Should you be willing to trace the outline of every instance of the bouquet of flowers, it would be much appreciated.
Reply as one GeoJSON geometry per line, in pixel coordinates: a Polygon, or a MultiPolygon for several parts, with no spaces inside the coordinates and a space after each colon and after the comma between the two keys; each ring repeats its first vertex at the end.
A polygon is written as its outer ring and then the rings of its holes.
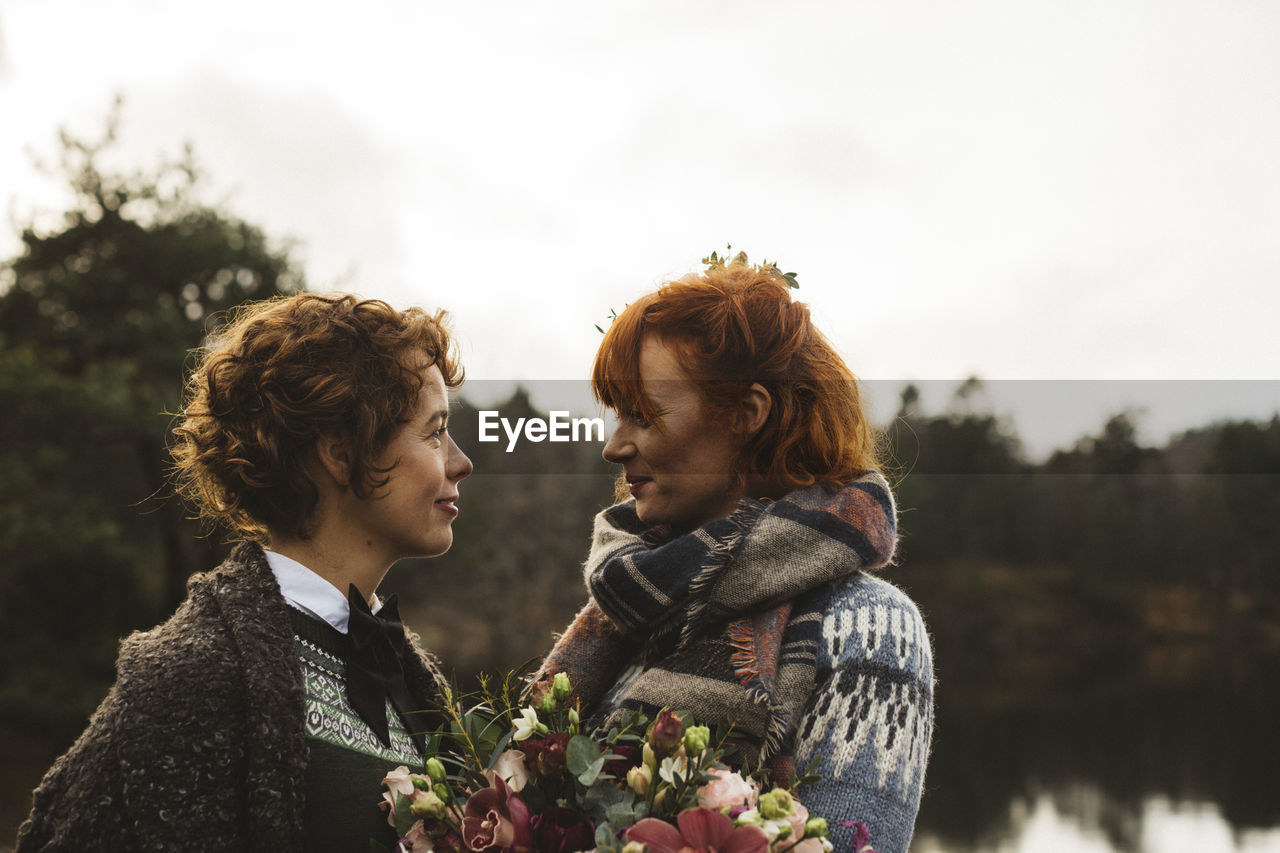
{"type": "MultiPolygon", "coordinates": [[[[811,816],[790,790],[776,786],[764,792],[757,781],[730,770],[721,759],[732,744],[684,715],[664,710],[651,721],[638,713],[594,738],[583,732],[568,677],[561,673],[548,685],[538,686],[519,712],[515,677],[509,674],[495,697],[484,683],[479,701],[465,710],[447,696],[448,729],[432,736],[423,773],[412,773],[403,765],[387,774],[382,804],[399,837],[398,853],[433,851],[575,853],[594,850],[606,853],[675,853],[688,849],[729,853],[819,853],[832,850],[825,819],[811,816]]],[[[873,853],[864,824],[855,826],[855,853],[873,853]]]]}

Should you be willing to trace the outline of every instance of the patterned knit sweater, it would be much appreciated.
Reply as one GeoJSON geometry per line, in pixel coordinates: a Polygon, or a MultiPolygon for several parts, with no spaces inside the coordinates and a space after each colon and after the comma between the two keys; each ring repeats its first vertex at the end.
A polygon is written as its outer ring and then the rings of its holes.
{"type": "Polygon", "coordinates": [[[829,818],[835,850],[849,849],[853,831],[838,824],[843,820],[859,820],[873,825],[872,843],[880,853],[907,853],[920,803],[933,726],[932,655],[926,628],[912,600],[889,582],[860,572],[834,590],[823,613],[817,652],[817,687],[795,731],[797,765],[803,769],[817,756],[820,783],[800,789],[801,800],[811,812],[829,818]]]}
{"type": "MultiPolygon", "coordinates": [[[[304,680],[289,609],[259,546],[240,544],[221,567],[190,579],[187,599],[167,622],[149,631],[136,633],[123,642],[117,664],[117,681],[77,742],[57,760],[34,793],[32,814],[20,829],[15,851],[301,851],[304,846],[304,797],[309,761],[304,680]]],[[[405,668],[410,692],[425,705],[435,697],[440,681],[435,664],[422,653],[405,668]]],[[[375,803],[380,792],[374,786],[368,794],[375,803]]]]}
{"type": "MultiPolygon", "coordinates": [[[[924,622],[909,596],[868,572],[890,564],[896,543],[896,510],[888,484],[879,473],[869,472],[842,487],[816,485],[768,503],[743,498],[734,513],[673,540],[656,534],[639,520],[632,501],[612,507],[598,515],[584,574],[592,597],[546,658],[537,680],[568,672],[590,723],[607,727],[620,712],[668,707],[690,711],[699,722],[721,725],[730,719],[775,773],[806,769],[816,756],[821,782],[799,793],[808,808],[829,820],[837,849],[847,849],[853,833],[839,822],[857,820],[871,825],[873,844],[883,853],[905,853],[912,836],[932,734],[933,702],[932,656],[924,622]]],[[[740,750],[741,763],[755,764],[752,752],[740,750]]]]}

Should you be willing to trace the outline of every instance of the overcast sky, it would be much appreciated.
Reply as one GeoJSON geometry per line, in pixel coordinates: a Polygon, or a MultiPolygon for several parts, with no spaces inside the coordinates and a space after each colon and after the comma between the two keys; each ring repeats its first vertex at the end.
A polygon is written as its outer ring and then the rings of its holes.
{"type": "MultiPolygon", "coordinates": [[[[608,313],[728,243],[799,273],[800,295],[856,373],[886,390],[903,380],[1171,380],[1280,379],[1280,6],[1271,0],[978,0],[974,2],[541,2],[192,3],[173,0],[0,0],[0,199],[11,216],[58,208],[63,190],[33,169],[29,153],[53,154],[58,126],[94,136],[116,92],[124,96],[122,163],[144,167],[191,140],[217,198],[276,237],[296,239],[312,286],[449,309],[462,339],[469,376],[486,381],[584,378],[608,313]]],[[[1150,436],[1219,414],[1267,416],[1280,406],[1276,382],[1165,386],[1141,399],[1144,383],[1090,383],[1078,401],[1028,383],[994,383],[989,394],[1036,446],[1095,430],[1109,411],[1137,406],[1150,436]]],[[[10,227],[0,237],[0,254],[11,256],[18,245],[10,227]]]]}

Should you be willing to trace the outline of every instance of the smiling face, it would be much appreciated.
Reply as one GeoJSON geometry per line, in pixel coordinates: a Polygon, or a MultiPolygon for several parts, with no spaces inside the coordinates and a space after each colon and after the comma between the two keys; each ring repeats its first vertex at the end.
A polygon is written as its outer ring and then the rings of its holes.
{"type": "Polygon", "coordinates": [[[401,558],[437,556],[448,550],[453,541],[452,522],[457,516],[458,483],[472,472],[472,462],[458,447],[447,430],[449,412],[446,386],[439,368],[433,364],[420,373],[423,381],[416,409],[407,422],[401,425],[375,462],[379,469],[391,468],[386,474],[387,482],[368,497],[347,505],[351,518],[369,548],[387,554],[387,564],[401,558]]]}
{"type": "Polygon", "coordinates": [[[679,534],[731,513],[745,492],[738,473],[743,442],[741,436],[712,416],[696,383],[682,370],[675,350],[651,334],[643,339],[638,363],[643,392],[656,409],[659,421],[651,424],[635,413],[619,412],[619,424],[602,453],[608,461],[624,465],[625,476],[640,519],[650,525],[666,525],[679,534]]]}

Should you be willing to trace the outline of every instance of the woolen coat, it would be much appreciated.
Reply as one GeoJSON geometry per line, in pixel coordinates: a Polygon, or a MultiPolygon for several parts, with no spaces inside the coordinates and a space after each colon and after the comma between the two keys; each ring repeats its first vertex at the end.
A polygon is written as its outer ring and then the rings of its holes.
{"type": "MultiPolygon", "coordinates": [[[[74,746],[56,761],[34,793],[32,814],[20,829],[15,852],[68,850],[301,851],[303,846],[303,802],[308,750],[305,734],[305,690],[287,604],[259,546],[243,542],[216,570],[190,578],[187,598],[168,621],[149,631],[135,633],[121,643],[115,684],[74,746]]],[[[413,698],[425,706],[438,697],[439,669],[410,639],[419,655],[406,662],[406,676],[413,698]]]]}

